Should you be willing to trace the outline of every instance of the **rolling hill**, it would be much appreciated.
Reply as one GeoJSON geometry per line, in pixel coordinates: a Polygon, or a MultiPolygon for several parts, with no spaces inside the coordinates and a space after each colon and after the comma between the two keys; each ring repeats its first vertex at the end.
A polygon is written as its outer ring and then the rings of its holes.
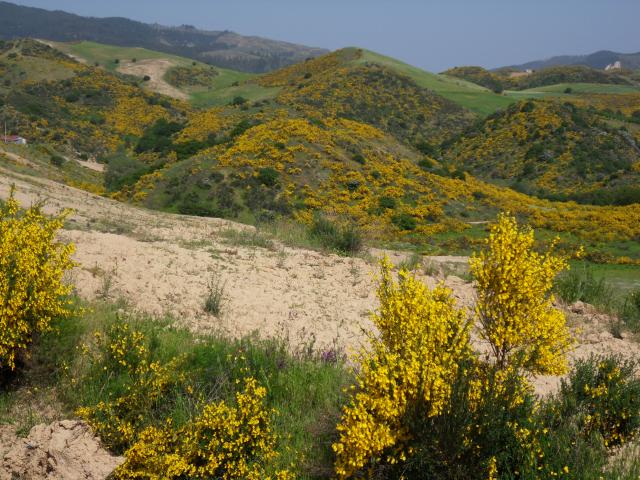
{"type": "MultiPolygon", "coordinates": [[[[634,181],[631,144],[623,145],[624,133],[613,130],[598,113],[552,102],[513,107],[486,119],[445,96],[447,91],[515,101],[464,81],[430,74],[358,49],[344,49],[237,84],[257,92],[274,91],[276,96],[258,101],[234,100],[216,108],[198,109],[188,103],[148,91],[141,78],[79,62],[46,45],[29,39],[0,44],[0,99],[3,115],[10,120],[11,133],[22,134],[32,143],[25,155],[41,151],[56,169],[56,151],[73,160],[96,156],[105,166],[104,187],[112,198],[170,212],[237,219],[249,224],[290,218],[308,226],[320,218],[360,231],[373,242],[403,241],[423,245],[454,237],[468,243],[478,234],[475,224],[493,218],[499,210],[509,210],[548,232],[571,232],[567,246],[586,241],[604,259],[625,255],[611,249],[610,244],[625,245],[640,236],[640,206],[600,207],[539,199],[506,187],[507,179],[491,178],[473,170],[473,159],[464,155],[467,149],[479,154],[496,133],[508,140],[501,154],[524,158],[526,142],[541,143],[547,133],[559,150],[567,139],[578,145],[570,153],[575,157],[586,148],[609,154],[602,169],[621,162],[615,184],[623,186],[634,181]],[[51,78],[42,78],[42,71],[51,71],[51,78]],[[524,143],[513,138],[526,134],[524,143]]],[[[580,192],[602,180],[590,170],[589,159],[580,192]]],[[[485,156],[499,163],[505,159],[489,151],[485,156]]],[[[196,81],[176,74],[175,83],[196,81]]],[[[204,68],[196,62],[182,68],[204,68]]],[[[560,181],[558,191],[567,186],[560,181]]]]}
{"type": "Polygon", "coordinates": [[[102,18],[84,17],[60,11],[50,11],[42,9],[22,6],[0,1],[0,39],[9,40],[26,37],[32,37],[61,42],[90,41],[118,46],[141,47],[170,54],[183,56],[221,67],[248,72],[266,72],[325,53],[326,50],[256,37],[243,36],[229,31],[207,31],[199,30],[192,26],[171,27],[147,24],[123,18],[102,18]]]}
{"type": "Polygon", "coordinates": [[[636,53],[620,53],[606,50],[602,50],[588,55],[572,55],[556,56],[543,60],[533,61],[518,65],[514,65],[502,68],[524,71],[528,69],[537,70],[554,66],[565,66],[582,65],[597,69],[603,69],[609,65],[615,64],[615,62],[620,61],[622,68],[633,70],[640,69],[640,52],[636,53]]]}

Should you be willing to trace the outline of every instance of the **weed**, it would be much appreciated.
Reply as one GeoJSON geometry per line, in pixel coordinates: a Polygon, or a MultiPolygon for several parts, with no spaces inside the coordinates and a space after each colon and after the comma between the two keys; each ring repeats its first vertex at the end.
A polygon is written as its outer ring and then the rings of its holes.
{"type": "Polygon", "coordinates": [[[406,270],[411,272],[415,272],[421,267],[423,262],[421,254],[417,252],[412,252],[410,256],[398,264],[398,270],[406,270]]]}
{"type": "Polygon", "coordinates": [[[257,230],[238,230],[231,228],[229,228],[220,232],[221,237],[224,239],[225,243],[238,247],[256,247],[271,250],[275,250],[275,244],[272,238],[257,230]]]}
{"type": "Polygon", "coordinates": [[[603,310],[610,310],[612,306],[612,301],[614,297],[612,288],[603,277],[597,278],[589,267],[585,265],[582,267],[570,270],[562,275],[556,280],[555,289],[556,294],[563,300],[568,303],[572,303],[579,301],[591,304],[603,310]]]}
{"type": "Polygon", "coordinates": [[[109,271],[99,271],[101,277],[100,286],[96,293],[96,297],[102,300],[107,300],[111,298],[112,291],[114,284],[114,280],[117,276],[117,270],[118,266],[116,261],[115,267],[109,271]]]}
{"type": "Polygon", "coordinates": [[[227,297],[225,291],[226,285],[217,274],[213,274],[210,279],[207,286],[207,294],[204,305],[205,311],[214,316],[219,317],[222,313],[225,304],[227,300],[227,297]]]}

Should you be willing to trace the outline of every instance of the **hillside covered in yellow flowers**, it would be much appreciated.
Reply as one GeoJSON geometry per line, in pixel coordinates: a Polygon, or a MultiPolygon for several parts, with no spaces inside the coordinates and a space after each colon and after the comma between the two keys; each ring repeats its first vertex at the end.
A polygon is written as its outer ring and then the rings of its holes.
{"type": "Polygon", "coordinates": [[[593,105],[566,103],[553,99],[518,102],[462,80],[434,75],[360,49],[349,48],[247,80],[236,88],[260,93],[258,101],[238,95],[225,105],[204,109],[144,89],[145,80],[79,62],[40,42],[24,40],[0,44],[0,107],[15,131],[54,155],[58,152],[67,159],[97,159],[104,167],[103,184],[91,187],[119,200],[182,214],[230,218],[252,223],[288,218],[309,225],[320,217],[359,229],[367,239],[378,242],[397,241],[434,245],[437,239],[456,237],[474,243],[478,227],[505,209],[551,234],[560,233],[568,244],[585,243],[595,259],[625,263],[640,261],[640,251],[631,247],[640,236],[640,206],[634,196],[640,173],[639,134],[628,121],[614,127],[615,117],[593,105]],[[498,110],[487,117],[483,109],[498,110]]]}

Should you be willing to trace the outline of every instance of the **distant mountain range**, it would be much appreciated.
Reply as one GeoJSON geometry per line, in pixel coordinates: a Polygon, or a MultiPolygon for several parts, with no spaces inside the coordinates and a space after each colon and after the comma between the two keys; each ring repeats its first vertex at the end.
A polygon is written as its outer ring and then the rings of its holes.
{"type": "Polygon", "coordinates": [[[314,57],[324,54],[327,50],[251,36],[244,36],[228,31],[203,31],[187,25],[176,27],[170,27],[154,24],[147,24],[119,17],[107,18],[84,17],[61,11],[50,11],[42,9],[22,6],[6,2],[0,1],[0,39],[8,40],[26,37],[31,37],[64,42],[86,40],[121,46],[142,47],[195,59],[218,66],[242,71],[258,73],[270,71],[314,57]]]}
{"type": "Polygon", "coordinates": [[[640,69],[640,52],[627,54],[604,50],[587,55],[572,55],[556,56],[543,60],[539,60],[526,63],[519,65],[514,65],[502,68],[524,71],[528,69],[537,70],[554,66],[582,65],[597,69],[604,69],[608,66],[619,62],[622,68],[634,70],[640,69]]]}

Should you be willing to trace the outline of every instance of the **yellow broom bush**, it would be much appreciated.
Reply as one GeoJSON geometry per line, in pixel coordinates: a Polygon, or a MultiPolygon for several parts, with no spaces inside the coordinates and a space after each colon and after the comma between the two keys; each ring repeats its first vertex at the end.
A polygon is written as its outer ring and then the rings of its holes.
{"type": "Polygon", "coordinates": [[[357,386],[352,393],[351,402],[344,408],[341,421],[337,428],[341,438],[332,446],[336,456],[335,471],[338,479],[350,478],[382,462],[392,464],[404,461],[412,453],[408,443],[412,438],[411,413],[420,408],[420,414],[427,418],[439,415],[446,406],[461,363],[471,356],[469,341],[469,325],[462,310],[457,310],[449,290],[441,286],[432,291],[403,269],[397,282],[393,279],[391,263],[383,259],[381,281],[377,291],[381,309],[372,317],[380,336],[371,336],[370,349],[362,354],[360,370],[357,374],[357,386]]]}
{"type": "MultiPolygon", "coordinates": [[[[466,458],[477,472],[484,472],[484,478],[496,478],[497,466],[495,456],[484,457],[476,442],[492,439],[492,432],[513,440],[511,445],[525,457],[541,450],[525,438],[526,427],[519,425],[520,410],[526,410],[531,394],[526,374],[563,373],[566,367],[565,353],[572,345],[563,314],[553,307],[553,298],[550,292],[555,275],[567,266],[566,260],[553,254],[553,247],[545,253],[535,252],[533,230],[519,226],[513,217],[503,213],[492,228],[484,250],[471,258],[471,270],[477,282],[478,297],[474,315],[470,319],[465,311],[456,307],[450,292],[443,285],[430,290],[406,271],[401,270],[395,282],[389,262],[383,259],[381,280],[378,289],[380,307],[373,320],[379,334],[371,337],[370,348],[360,355],[356,383],[337,429],[339,440],[332,446],[336,456],[334,468],[338,479],[373,477],[383,470],[402,464],[401,472],[416,456],[439,458],[437,452],[450,451],[458,459],[466,458]],[[477,319],[482,339],[491,346],[488,356],[473,355],[469,342],[469,323],[477,319]],[[503,425],[485,424],[484,419],[499,402],[503,413],[514,418],[503,425]],[[439,444],[445,438],[457,438],[460,447],[439,444]],[[470,424],[458,423],[452,416],[467,416],[473,420],[470,424]],[[454,387],[466,384],[466,390],[454,393],[454,387]],[[424,450],[425,435],[434,441],[424,450]],[[429,437],[437,434],[434,428],[446,437],[429,437]]],[[[497,414],[496,421],[505,422],[497,414]]]]}
{"type": "Polygon", "coordinates": [[[223,401],[206,405],[200,415],[177,430],[169,420],[164,427],[149,427],[141,432],[133,446],[125,453],[126,461],[114,472],[114,477],[119,480],[142,478],[152,480],[166,480],[188,478],[232,480],[293,480],[294,476],[289,471],[280,471],[269,477],[264,466],[278,455],[275,449],[276,437],[270,426],[270,413],[263,404],[267,391],[252,378],[246,378],[243,392],[236,393],[236,406],[231,406],[223,401]]]}
{"type": "Polygon", "coordinates": [[[495,365],[500,369],[513,368],[533,374],[562,374],[567,370],[565,354],[572,345],[564,314],[553,306],[554,296],[550,294],[556,274],[569,267],[566,260],[554,254],[553,246],[543,254],[534,250],[534,232],[531,228],[518,226],[516,219],[506,214],[500,214],[497,223],[492,226],[485,249],[471,258],[470,267],[477,284],[476,316],[480,326],[481,337],[491,348],[495,365]]]}
{"type": "Polygon", "coordinates": [[[53,217],[46,216],[42,211],[42,204],[36,204],[23,212],[12,191],[10,197],[0,207],[0,368],[15,369],[17,356],[22,352],[26,352],[35,335],[47,331],[52,320],[57,317],[64,317],[70,315],[70,302],[66,297],[71,291],[71,287],[63,282],[63,274],[73,266],[71,256],[75,247],[71,244],[65,244],[55,239],[57,232],[62,228],[66,213],[53,217]]]}

